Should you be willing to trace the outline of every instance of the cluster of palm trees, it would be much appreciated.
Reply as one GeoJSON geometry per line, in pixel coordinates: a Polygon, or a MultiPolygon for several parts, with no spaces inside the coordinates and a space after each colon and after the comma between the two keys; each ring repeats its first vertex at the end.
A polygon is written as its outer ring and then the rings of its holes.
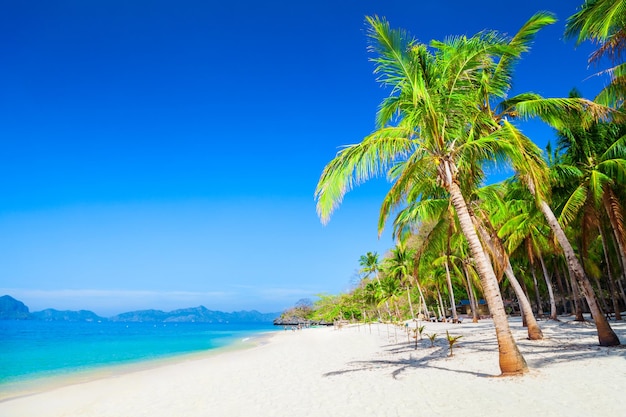
{"type": "Polygon", "coordinates": [[[553,15],[544,11],[532,16],[512,38],[491,30],[471,36],[457,36],[423,45],[403,30],[392,29],[384,17],[367,17],[369,45],[378,81],[391,91],[379,106],[376,130],[357,144],[344,147],[324,169],[316,190],[317,210],[325,223],[350,189],[376,176],[386,176],[392,184],[382,203],[378,222],[380,232],[391,218],[397,245],[380,263],[377,254],[369,253],[360,259],[365,278],[352,293],[325,300],[325,306],[335,305],[334,311],[363,319],[390,319],[419,314],[430,315],[434,305],[438,315],[455,317],[458,297],[467,298],[476,317],[478,299],[485,298],[496,329],[502,374],[524,373],[528,368],[510,332],[503,294],[517,300],[532,340],[542,338],[534,313],[556,318],[558,309],[582,315],[582,308],[589,310],[596,326],[600,345],[611,346],[621,344],[604,313],[610,310],[620,319],[620,306],[626,305],[626,233],[623,220],[626,201],[626,125],[624,121],[625,66],[620,61],[626,42],[626,0],[591,0],[568,20],[566,35],[599,43],[597,56],[608,56],[615,65],[608,72],[611,82],[593,101],[581,97],[575,91],[565,98],[545,98],[531,92],[509,97],[515,63],[527,50],[537,31],[555,22],[553,15]],[[517,120],[538,117],[558,131],[555,150],[543,151],[515,125],[517,120]],[[514,172],[513,178],[488,186],[484,167],[502,163],[514,172]],[[535,309],[526,295],[532,292],[535,309]]]}

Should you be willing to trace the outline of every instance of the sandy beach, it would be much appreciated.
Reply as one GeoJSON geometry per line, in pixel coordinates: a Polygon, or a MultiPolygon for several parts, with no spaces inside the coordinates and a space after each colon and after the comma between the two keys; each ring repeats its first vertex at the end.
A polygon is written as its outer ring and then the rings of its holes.
{"type": "MultiPolygon", "coordinates": [[[[261,340],[253,347],[202,357],[186,358],[176,362],[97,378],[86,382],[58,385],[37,393],[0,401],[0,417],[121,416],[186,416],[342,416],[552,416],[583,417],[607,415],[626,415],[622,399],[626,373],[626,347],[606,348],[598,346],[593,323],[573,323],[570,318],[559,322],[539,321],[546,339],[529,342],[518,318],[511,318],[514,335],[531,369],[529,373],[520,377],[499,377],[494,329],[490,319],[474,324],[426,323],[424,334],[437,334],[433,348],[427,336],[415,344],[402,329],[384,325],[354,326],[281,331],[261,340]],[[462,336],[454,347],[454,356],[448,356],[447,329],[454,336],[462,336]]],[[[626,342],[626,322],[611,322],[622,342],[626,342]]]]}

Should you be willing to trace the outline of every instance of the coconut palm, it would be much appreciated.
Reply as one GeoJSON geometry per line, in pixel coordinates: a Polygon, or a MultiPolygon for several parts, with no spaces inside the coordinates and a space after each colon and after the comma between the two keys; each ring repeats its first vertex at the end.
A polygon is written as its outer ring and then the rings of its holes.
{"type": "MultiPolygon", "coordinates": [[[[568,124],[558,131],[558,151],[562,153],[559,164],[552,167],[558,175],[561,193],[565,192],[566,196],[559,219],[561,224],[566,225],[576,221],[581,223],[581,250],[585,252],[594,236],[600,235],[607,265],[609,269],[607,238],[601,224],[607,218],[613,232],[611,237],[618,249],[617,253],[622,265],[626,265],[626,226],[623,219],[624,207],[623,201],[619,196],[626,185],[626,125],[616,123],[602,122],[593,123],[586,128],[582,128],[580,120],[585,116],[572,111],[567,119],[568,124]]],[[[619,315],[615,288],[611,288],[611,295],[614,301],[615,313],[619,315]]],[[[614,286],[613,280],[609,279],[610,288],[614,286]]],[[[626,271],[622,266],[622,273],[626,278],[626,271]]]]}
{"type": "Polygon", "coordinates": [[[508,118],[537,116],[555,128],[560,129],[567,126],[569,114],[582,114],[586,116],[580,119],[583,127],[602,119],[618,113],[585,99],[573,97],[561,99],[542,99],[533,94],[521,94],[515,97],[502,101],[498,107],[500,113],[491,115],[501,124],[498,133],[502,139],[502,147],[510,146],[515,149],[506,153],[511,156],[511,161],[517,177],[530,192],[538,208],[544,216],[554,236],[564,253],[570,274],[576,281],[590,308],[598,334],[599,343],[603,346],[615,346],[621,343],[602,312],[592,286],[573,247],[550,205],[550,192],[547,166],[540,150],[534,143],[506,119],[508,118]]]}
{"type": "MultiPolygon", "coordinates": [[[[370,277],[373,273],[375,279],[378,286],[378,291],[382,291],[382,285],[379,274],[380,270],[380,264],[377,252],[367,252],[366,255],[362,255],[359,260],[361,268],[360,272],[365,274],[366,277],[370,277]]],[[[391,320],[391,312],[388,301],[385,299],[385,304],[387,313],[391,320]]]]}
{"type": "Polygon", "coordinates": [[[537,206],[544,216],[552,232],[564,253],[570,274],[583,294],[591,312],[597,329],[599,344],[602,346],[615,346],[620,344],[619,339],[606,319],[600,307],[591,283],[572,245],[552,209],[547,202],[548,194],[545,189],[539,190],[547,182],[538,181],[523,173],[520,177],[535,199],[537,206]]]}
{"type": "Polygon", "coordinates": [[[496,231],[509,216],[504,196],[505,189],[502,184],[494,184],[489,186],[483,187],[476,191],[478,201],[473,210],[473,221],[498,271],[506,276],[516,295],[523,319],[523,323],[527,327],[528,339],[533,340],[543,340],[543,334],[533,314],[529,300],[523,288],[515,274],[504,244],[496,231]]]}
{"type": "Polygon", "coordinates": [[[389,257],[385,259],[384,264],[385,269],[388,275],[396,279],[399,283],[404,288],[407,295],[407,299],[409,306],[411,318],[415,320],[415,314],[411,297],[411,288],[413,279],[412,274],[414,270],[413,260],[414,260],[415,251],[408,249],[404,243],[398,242],[395,248],[392,249],[389,257]]]}
{"type": "Polygon", "coordinates": [[[406,194],[406,185],[418,183],[420,178],[436,177],[438,186],[448,194],[458,219],[460,228],[469,245],[495,325],[498,340],[500,368],[503,374],[520,373],[527,371],[527,366],[511,334],[494,270],[485,253],[472,222],[464,192],[475,185],[473,171],[464,168],[480,166],[480,161],[492,161],[506,156],[507,151],[514,152],[514,147],[504,144],[501,133],[489,135],[487,131],[497,132],[502,129],[488,109],[490,97],[504,97],[510,87],[511,65],[527,47],[536,31],[555,20],[547,14],[538,14],[531,19],[514,38],[508,39],[495,32],[483,32],[472,37],[452,37],[443,42],[434,41],[428,46],[411,39],[404,30],[391,30],[386,20],[375,17],[368,17],[371,51],[375,53],[375,73],[379,75],[378,81],[392,89],[390,96],[381,104],[377,117],[378,129],[358,144],[346,147],[325,167],[316,191],[318,213],[325,222],[350,188],[375,176],[385,174],[394,163],[406,160],[406,165],[390,191],[391,199],[400,204],[406,194]]]}
{"type": "Polygon", "coordinates": [[[548,249],[550,237],[550,230],[546,224],[543,216],[528,199],[518,200],[510,198],[507,211],[508,219],[499,230],[499,237],[504,238],[508,253],[512,254],[518,249],[523,252],[522,257],[529,262],[529,267],[533,280],[537,302],[538,315],[542,317],[543,311],[539,288],[536,276],[536,265],[539,263],[547,287],[551,309],[550,314],[550,319],[557,320],[557,312],[551,278],[547,270],[543,255],[548,249]]]}
{"type": "Polygon", "coordinates": [[[440,266],[444,269],[447,283],[453,321],[457,322],[458,318],[450,269],[451,247],[451,242],[454,236],[454,248],[462,244],[457,233],[457,225],[454,220],[454,212],[448,199],[434,199],[414,201],[409,197],[405,208],[399,212],[394,221],[394,232],[400,235],[407,229],[407,225],[414,225],[419,218],[422,222],[422,229],[427,231],[423,234],[424,238],[420,253],[415,257],[418,262],[421,258],[421,251],[435,248],[437,255],[432,265],[440,266]]]}
{"type": "Polygon", "coordinates": [[[382,299],[382,294],[381,287],[378,282],[368,281],[364,287],[364,301],[366,305],[373,306],[375,309],[378,317],[378,321],[382,323],[382,316],[379,308],[379,304],[382,299]]]}
{"type": "MultiPolygon", "coordinates": [[[[509,158],[518,176],[529,189],[565,253],[569,268],[583,292],[596,320],[600,344],[605,345],[619,344],[619,340],[606,321],[601,318],[601,309],[596,308],[595,294],[569,242],[547,202],[549,197],[546,165],[539,148],[519,131],[508,119],[533,117],[537,116],[552,126],[558,128],[563,126],[563,116],[569,111],[584,112],[588,115],[587,122],[611,115],[610,109],[581,98],[544,98],[532,93],[524,93],[502,101],[510,87],[511,67],[520,54],[528,50],[528,45],[534,34],[542,27],[555,21],[550,14],[539,13],[529,20],[524,26],[506,45],[516,52],[503,52],[489,77],[484,77],[478,89],[479,114],[472,113],[467,125],[469,137],[461,146],[459,138],[453,143],[457,146],[452,153],[456,155],[454,168],[461,195],[470,193],[482,174],[479,161],[504,155],[509,158]],[[493,104],[500,99],[498,106],[493,104]]],[[[416,182],[412,176],[419,175],[420,180],[429,176],[436,177],[443,183],[437,175],[442,173],[425,170],[423,165],[415,164],[419,169],[408,170],[408,174],[399,177],[385,200],[381,213],[388,213],[404,196],[423,192],[421,188],[416,192],[406,186],[416,182]]],[[[509,268],[504,268],[507,275],[514,276],[509,268]]],[[[447,158],[437,155],[439,161],[447,158]]],[[[383,224],[384,214],[378,224],[383,224]]],[[[482,237],[488,237],[481,231],[482,237]]]]}

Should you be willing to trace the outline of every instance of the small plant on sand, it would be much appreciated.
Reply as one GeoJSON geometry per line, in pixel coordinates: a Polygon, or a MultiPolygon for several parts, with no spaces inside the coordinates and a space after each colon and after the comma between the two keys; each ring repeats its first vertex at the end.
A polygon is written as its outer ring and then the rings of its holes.
{"type": "Polygon", "coordinates": [[[431,347],[434,347],[434,342],[436,338],[437,334],[435,333],[431,334],[427,334],[427,335],[431,342],[431,347]]]}
{"type": "Polygon", "coordinates": [[[417,327],[417,331],[419,335],[419,336],[420,341],[422,338],[422,334],[425,328],[425,326],[424,325],[417,327]]]}
{"type": "Polygon", "coordinates": [[[457,336],[451,336],[447,330],[446,329],[446,334],[449,345],[449,347],[450,351],[449,356],[453,356],[453,345],[462,337],[461,335],[457,336]]]}
{"type": "Polygon", "coordinates": [[[416,328],[412,329],[413,333],[413,337],[415,340],[415,349],[417,349],[418,343],[418,334],[419,336],[419,340],[422,340],[422,332],[424,331],[425,327],[426,326],[419,326],[416,328]]]}
{"type": "Polygon", "coordinates": [[[425,326],[419,326],[419,327],[411,329],[413,333],[413,338],[416,339],[417,339],[419,335],[419,340],[423,339],[422,338],[422,334],[425,328],[425,326]]]}

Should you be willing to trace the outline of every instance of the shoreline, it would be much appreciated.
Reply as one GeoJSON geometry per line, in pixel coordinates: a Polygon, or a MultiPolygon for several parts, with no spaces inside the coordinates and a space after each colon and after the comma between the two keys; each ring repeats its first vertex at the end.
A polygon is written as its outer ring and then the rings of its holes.
{"type": "MultiPolygon", "coordinates": [[[[598,346],[594,323],[575,323],[568,317],[559,322],[539,320],[545,338],[540,341],[529,341],[519,318],[510,318],[511,330],[531,370],[523,376],[500,377],[494,327],[491,320],[461,324],[425,322],[425,334],[437,333],[433,347],[426,336],[416,344],[402,329],[384,325],[348,325],[341,329],[321,328],[272,332],[260,342],[249,348],[229,351],[63,387],[0,402],[0,417],[36,415],[40,417],[58,417],[66,415],[108,417],[148,415],[152,417],[221,415],[341,417],[384,416],[482,416],[486,415],[572,417],[596,415],[621,415],[623,408],[619,389],[626,377],[626,345],[610,348],[598,346]],[[448,356],[447,329],[451,335],[462,336],[454,347],[454,356],[448,356]]],[[[622,342],[626,342],[626,322],[610,322],[622,342]]]]}
{"type": "Polygon", "coordinates": [[[130,373],[150,370],[164,366],[173,365],[190,361],[208,358],[228,352],[249,349],[267,342],[277,330],[271,330],[250,334],[227,345],[200,351],[180,353],[157,358],[151,358],[122,363],[101,365],[81,370],[72,370],[45,376],[27,377],[21,379],[0,384],[0,403],[20,398],[28,397],[67,386],[83,384],[102,379],[119,377],[130,373]]]}

